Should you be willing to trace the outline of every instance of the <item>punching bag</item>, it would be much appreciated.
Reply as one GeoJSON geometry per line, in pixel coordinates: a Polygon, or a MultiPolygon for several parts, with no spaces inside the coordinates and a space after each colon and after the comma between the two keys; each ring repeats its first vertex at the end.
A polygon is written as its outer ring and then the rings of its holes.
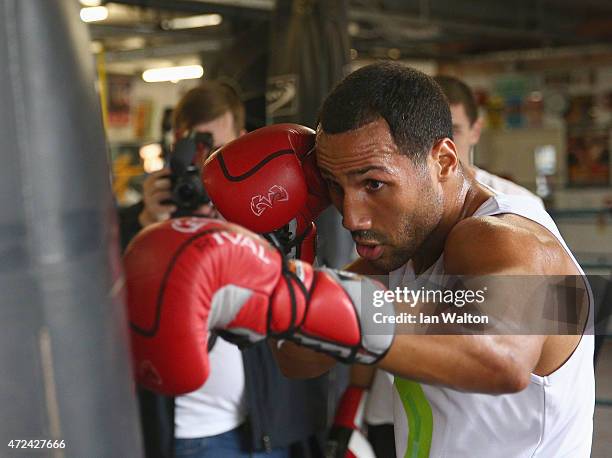
{"type": "MultiPolygon", "coordinates": [[[[293,122],[315,128],[319,108],[328,93],[349,71],[349,50],[347,0],[277,0],[272,20],[268,78],[266,98],[267,106],[267,118],[269,123],[293,122]]],[[[317,218],[318,237],[317,258],[319,264],[335,268],[340,268],[355,258],[354,245],[350,233],[342,227],[340,214],[330,207],[317,218]]]]}
{"type": "Polygon", "coordinates": [[[262,127],[266,124],[266,106],[265,101],[268,54],[267,44],[268,40],[269,21],[245,24],[241,23],[241,27],[235,33],[230,47],[214,59],[208,58],[208,74],[211,79],[215,79],[226,84],[235,89],[245,108],[245,128],[249,131],[262,127]]]}
{"type": "Polygon", "coordinates": [[[346,74],[349,61],[349,46],[347,10],[347,0],[277,0],[272,20],[267,91],[267,115],[269,123],[295,122],[312,127],[316,121],[318,110],[326,95],[346,74]]]}
{"type": "Polygon", "coordinates": [[[0,313],[0,413],[1,456],[102,457],[141,457],[142,453],[136,403],[130,365],[126,315],[123,303],[115,217],[106,148],[86,27],[79,19],[78,2],[62,0],[0,0],[0,139],[2,163],[0,170],[0,290],[2,294],[0,313]],[[19,445],[18,440],[26,440],[25,449],[10,448],[19,445]]]}

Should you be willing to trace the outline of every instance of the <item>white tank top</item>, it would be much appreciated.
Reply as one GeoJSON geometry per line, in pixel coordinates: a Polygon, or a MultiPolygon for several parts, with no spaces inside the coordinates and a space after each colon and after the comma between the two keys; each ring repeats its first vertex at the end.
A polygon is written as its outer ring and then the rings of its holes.
{"type": "MultiPolygon", "coordinates": [[[[397,457],[468,457],[472,458],[485,457],[556,457],[589,457],[591,448],[595,394],[594,389],[593,357],[594,339],[592,330],[593,318],[591,312],[587,329],[575,351],[563,366],[550,375],[543,377],[532,374],[530,383],[525,390],[514,394],[494,395],[462,392],[449,388],[414,382],[386,374],[393,383],[393,406],[397,457]]],[[[489,198],[472,216],[488,216],[507,213],[517,214],[536,222],[548,229],[560,242],[584,276],[584,273],[566,245],[552,219],[533,198],[499,194],[489,198]]],[[[443,254],[426,272],[416,277],[410,262],[390,274],[390,288],[410,286],[432,275],[443,276],[443,254]]],[[[589,290],[590,305],[592,310],[592,297],[589,290]]]]}
{"type": "Polygon", "coordinates": [[[478,182],[499,193],[507,195],[515,195],[528,196],[536,200],[543,209],[544,205],[542,199],[527,189],[510,181],[488,172],[475,166],[471,166],[475,177],[478,182]]]}
{"type": "MultiPolygon", "coordinates": [[[[371,387],[370,388],[365,411],[365,421],[369,424],[374,425],[389,424],[393,423],[393,388],[390,383],[388,378],[382,370],[377,370],[371,387]]],[[[525,188],[514,183],[497,176],[477,167],[471,166],[477,181],[478,181],[493,192],[510,195],[518,195],[531,197],[536,202],[538,206],[544,209],[544,205],[542,199],[525,188]]]]}

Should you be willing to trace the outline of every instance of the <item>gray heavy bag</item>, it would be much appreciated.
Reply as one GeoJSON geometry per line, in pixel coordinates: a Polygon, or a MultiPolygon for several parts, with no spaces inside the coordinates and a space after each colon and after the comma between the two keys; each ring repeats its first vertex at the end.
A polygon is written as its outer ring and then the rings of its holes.
{"type": "Polygon", "coordinates": [[[79,19],[78,2],[65,0],[0,0],[0,155],[0,292],[0,456],[142,457],[136,402],[130,367],[126,313],[123,303],[115,217],[104,136],[86,27],[79,19]],[[26,450],[9,447],[25,444],[26,450]]]}
{"type": "Polygon", "coordinates": [[[292,122],[314,127],[319,107],[327,94],[347,74],[349,59],[349,46],[347,10],[347,0],[277,0],[272,20],[267,90],[267,117],[269,123],[292,122]]]}

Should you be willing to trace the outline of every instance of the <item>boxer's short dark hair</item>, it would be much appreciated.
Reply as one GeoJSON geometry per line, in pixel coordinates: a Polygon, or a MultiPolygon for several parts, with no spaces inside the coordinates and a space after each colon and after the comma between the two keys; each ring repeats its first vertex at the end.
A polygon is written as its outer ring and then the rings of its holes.
{"type": "Polygon", "coordinates": [[[432,78],[419,71],[396,63],[380,62],[363,67],[350,74],[337,85],[325,100],[319,114],[319,125],[325,133],[334,134],[353,130],[381,118],[385,119],[396,144],[402,153],[412,158],[415,163],[423,160],[436,141],[445,138],[452,138],[452,120],[447,100],[442,91],[432,78]]]}
{"type": "Polygon", "coordinates": [[[471,125],[478,119],[478,106],[472,91],[466,83],[454,77],[445,75],[439,75],[434,77],[434,79],[442,89],[448,100],[450,105],[462,105],[464,108],[471,125]]]}

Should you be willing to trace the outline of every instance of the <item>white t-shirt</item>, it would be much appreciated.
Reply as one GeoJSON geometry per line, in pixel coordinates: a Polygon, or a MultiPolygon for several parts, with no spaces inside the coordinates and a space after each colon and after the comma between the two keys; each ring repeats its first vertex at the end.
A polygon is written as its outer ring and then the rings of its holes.
{"type": "Polygon", "coordinates": [[[472,166],[476,180],[482,184],[501,194],[512,195],[529,196],[536,200],[544,208],[542,199],[527,189],[508,180],[495,175],[477,167],[472,166]]]}
{"type": "MultiPolygon", "coordinates": [[[[592,436],[594,404],[594,393],[592,313],[590,313],[588,329],[570,358],[557,370],[547,377],[531,374],[529,387],[515,394],[494,395],[464,392],[449,388],[411,381],[386,375],[394,385],[393,396],[395,436],[397,457],[493,457],[500,458],[535,457],[558,457],[585,458],[590,455],[592,436]]],[[[488,199],[473,215],[480,216],[513,213],[537,222],[553,234],[571,257],[580,272],[584,274],[562,238],[551,217],[531,198],[498,194],[488,199]]],[[[390,274],[390,287],[410,286],[430,278],[440,279],[444,274],[443,254],[427,271],[417,277],[410,262],[390,274]]]]}
{"type": "Polygon", "coordinates": [[[244,422],[246,414],[244,402],[244,370],[241,352],[236,346],[218,338],[213,349],[209,354],[210,362],[210,374],[205,384],[199,389],[186,395],[177,397],[175,401],[175,438],[194,438],[214,436],[234,429],[244,422]]]}

